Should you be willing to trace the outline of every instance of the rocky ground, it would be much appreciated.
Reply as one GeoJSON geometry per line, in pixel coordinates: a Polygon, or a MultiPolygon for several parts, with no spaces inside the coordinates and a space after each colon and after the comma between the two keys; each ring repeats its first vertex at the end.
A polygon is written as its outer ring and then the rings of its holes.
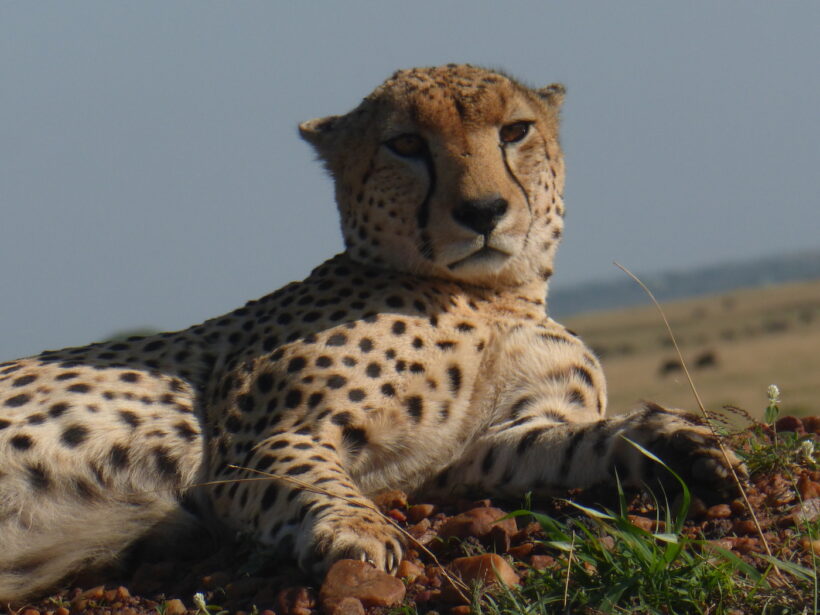
{"type": "MultiPolygon", "coordinates": [[[[404,494],[392,491],[377,498],[380,509],[405,529],[414,541],[396,579],[349,559],[335,564],[320,587],[287,562],[277,561],[240,544],[216,549],[206,536],[181,549],[171,545],[143,547],[120,570],[74,581],[71,587],[9,612],[20,615],[65,615],[83,613],[135,615],[147,614],[181,615],[189,613],[250,613],[286,615],[379,615],[398,605],[415,606],[418,611],[466,615],[472,591],[456,585],[460,579],[473,586],[478,581],[491,589],[499,580],[515,587],[529,575],[552,569],[563,578],[567,566],[563,555],[545,544],[541,526],[525,516],[497,521],[522,505],[489,501],[409,502],[404,494]]],[[[803,528],[820,520],[820,472],[813,468],[814,454],[805,444],[801,450],[790,433],[782,451],[772,446],[775,430],[758,425],[755,441],[763,444],[746,494],[771,552],[780,559],[812,568],[811,553],[820,554],[820,541],[810,539],[803,528]],[[806,457],[806,463],[799,463],[799,455],[806,457]]],[[[695,498],[683,534],[704,538],[737,555],[759,570],[765,570],[763,539],[742,498],[707,506],[695,498]]],[[[797,419],[785,416],[776,423],[777,434],[787,431],[811,443],[820,437],[820,417],[797,419]]],[[[633,525],[657,532],[656,512],[647,497],[634,497],[629,512],[633,525]]],[[[578,512],[561,500],[538,508],[557,518],[578,512]]],[[[570,495],[585,503],[601,502],[599,494],[579,493],[570,495]]],[[[731,440],[736,449],[750,446],[748,431],[731,440]]]]}

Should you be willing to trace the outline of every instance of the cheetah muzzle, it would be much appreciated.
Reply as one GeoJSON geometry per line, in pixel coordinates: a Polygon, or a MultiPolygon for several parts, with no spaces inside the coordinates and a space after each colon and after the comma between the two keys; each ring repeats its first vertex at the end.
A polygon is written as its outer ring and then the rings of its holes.
{"type": "Polygon", "coordinates": [[[179,516],[181,496],[196,498],[219,521],[297,559],[304,569],[320,573],[338,558],[356,557],[395,572],[404,547],[398,531],[374,511],[368,496],[387,488],[410,492],[478,490],[490,495],[544,494],[611,481],[615,468],[622,482],[640,484],[657,472],[622,436],[658,451],[694,482],[720,486],[729,482],[727,466],[708,430],[683,414],[651,405],[629,414],[606,418],[606,384],[597,358],[576,336],[546,315],[545,296],[563,226],[564,165],[558,138],[558,115],[564,92],[560,84],[532,90],[503,74],[465,65],[397,71],[349,114],[304,122],[299,129],[333,175],[346,250],[315,269],[308,277],[234,311],[179,332],[53,351],[0,366],[0,600],[15,600],[46,589],[77,570],[109,560],[147,532],[179,516]]]}

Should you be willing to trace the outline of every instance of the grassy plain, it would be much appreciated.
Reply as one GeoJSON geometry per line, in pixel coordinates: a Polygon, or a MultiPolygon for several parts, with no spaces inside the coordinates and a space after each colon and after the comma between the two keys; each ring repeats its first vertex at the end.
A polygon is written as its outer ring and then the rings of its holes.
{"type": "MultiPolygon", "coordinates": [[[[666,303],[663,307],[706,408],[714,411],[728,404],[743,408],[759,419],[767,403],[766,391],[769,384],[777,384],[781,390],[781,414],[820,414],[820,280],[732,291],[728,293],[666,303]]],[[[659,314],[647,299],[647,306],[622,310],[588,313],[561,320],[597,351],[603,362],[608,382],[611,414],[629,410],[642,400],[651,400],[672,407],[696,409],[695,401],[659,314]]]]}

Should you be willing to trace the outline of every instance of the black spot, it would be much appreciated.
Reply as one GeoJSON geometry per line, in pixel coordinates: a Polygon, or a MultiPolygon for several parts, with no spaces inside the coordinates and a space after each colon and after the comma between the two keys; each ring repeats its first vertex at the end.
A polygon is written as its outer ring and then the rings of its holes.
{"type": "Polygon", "coordinates": [[[568,401],[573,404],[584,406],[586,405],[586,400],[584,395],[582,391],[578,389],[571,389],[568,395],[568,401]]]}
{"type": "Polygon", "coordinates": [[[423,365],[419,363],[415,362],[410,365],[410,371],[417,374],[420,373],[424,373],[425,369],[423,365]]]}
{"type": "Polygon", "coordinates": [[[144,351],[152,352],[160,349],[165,346],[165,342],[161,340],[156,340],[151,342],[150,342],[143,347],[144,351]]]}
{"type": "Polygon", "coordinates": [[[141,420],[134,412],[127,410],[120,410],[119,413],[120,419],[127,424],[133,429],[135,429],[141,424],[141,420]]]}
{"type": "Polygon", "coordinates": [[[343,429],[342,436],[344,445],[352,456],[360,453],[362,448],[368,444],[368,438],[365,430],[361,428],[348,426],[343,429]]]}
{"type": "Polygon", "coordinates": [[[11,422],[5,419],[0,419],[0,430],[1,430],[5,429],[11,425],[11,422]]]}
{"type": "Polygon", "coordinates": [[[272,374],[266,372],[261,374],[260,374],[256,381],[256,386],[259,391],[264,394],[268,393],[272,390],[274,383],[274,379],[272,374]]]}
{"type": "Polygon", "coordinates": [[[271,351],[279,345],[279,339],[275,336],[269,336],[264,339],[263,344],[263,349],[267,352],[271,351]]]}
{"type": "Polygon", "coordinates": [[[481,465],[482,473],[486,475],[490,472],[493,466],[494,462],[494,457],[495,453],[494,448],[490,447],[483,458],[481,465]]]}
{"type": "Polygon", "coordinates": [[[405,333],[406,329],[406,324],[402,321],[397,321],[393,323],[391,330],[394,335],[401,335],[405,333]]]}
{"type": "Polygon", "coordinates": [[[47,490],[51,484],[50,476],[44,467],[40,465],[30,465],[26,467],[29,483],[34,490],[41,491],[47,490]]]}
{"type": "Polygon", "coordinates": [[[519,442],[516,449],[517,453],[520,455],[524,454],[547,429],[546,427],[539,427],[530,430],[525,434],[519,442]]]}
{"type": "Polygon", "coordinates": [[[178,463],[176,459],[170,455],[165,447],[157,447],[152,450],[155,461],[157,470],[166,478],[178,480],[179,478],[177,474],[178,470],[178,463]]]}
{"type": "Polygon", "coordinates": [[[53,418],[57,418],[63,414],[69,408],[68,404],[64,403],[56,403],[49,408],[48,414],[53,418]]]}
{"type": "Polygon", "coordinates": [[[554,410],[548,410],[543,411],[542,415],[543,417],[558,423],[567,423],[568,421],[564,415],[554,410]]]}
{"type": "Polygon", "coordinates": [[[327,386],[332,389],[338,389],[343,387],[347,382],[346,378],[338,374],[334,374],[327,379],[327,386]]]}
{"type": "Polygon", "coordinates": [[[290,373],[297,372],[303,369],[306,365],[306,360],[302,357],[294,357],[289,363],[286,370],[290,373]]]}
{"type": "Polygon", "coordinates": [[[86,501],[90,501],[95,499],[97,495],[97,492],[89,482],[82,478],[76,476],[73,480],[75,490],[79,497],[86,501]]]}
{"type": "Polygon", "coordinates": [[[351,389],[348,393],[348,398],[353,402],[359,402],[363,400],[366,396],[365,392],[361,389],[351,389]]]}
{"type": "Polygon", "coordinates": [[[344,334],[340,333],[336,333],[328,338],[326,342],[326,346],[344,346],[347,342],[347,338],[344,334]]]}
{"type": "Polygon", "coordinates": [[[329,367],[333,364],[333,360],[327,356],[321,356],[316,359],[316,366],[321,368],[325,368],[329,367]]]}
{"type": "Polygon", "coordinates": [[[296,407],[300,404],[302,397],[302,392],[298,389],[291,389],[286,394],[284,402],[286,407],[291,409],[296,407]]]}
{"type": "Polygon", "coordinates": [[[44,423],[46,419],[45,415],[41,413],[36,413],[27,417],[27,422],[32,425],[38,425],[44,423]]]}
{"type": "Polygon", "coordinates": [[[33,443],[30,436],[26,435],[16,435],[10,439],[10,443],[12,447],[18,450],[24,451],[30,449],[33,443]]]}
{"type": "Polygon", "coordinates": [[[574,374],[586,384],[591,387],[594,386],[592,377],[590,373],[586,368],[579,366],[574,366],[571,370],[573,374],[574,374]]]}
{"type": "Polygon", "coordinates": [[[5,406],[10,407],[19,407],[24,405],[30,401],[30,396],[26,394],[21,394],[8,398],[5,402],[5,406]]]}
{"type": "Polygon", "coordinates": [[[27,375],[18,378],[13,381],[12,384],[13,387],[19,387],[27,385],[33,382],[37,379],[37,375],[27,375]]]}
{"type": "Polygon", "coordinates": [[[89,385],[81,383],[77,383],[72,385],[67,388],[67,391],[74,393],[87,393],[92,389],[89,385]]]}
{"type": "Polygon", "coordinates": [[[392,308],[401,308],[404,306],[404,302],[402,298],[398,296],[395,295],[387,297],[386,302],[387,305],[392,308]]]}
{"type": "Polygon", "coordinates": [[[198,433],[191,425],[184,421],[180,421],[174,425],[174,429],[180,437],[189,442],[191,442],[196,439],[198,433]]]}
{"type": "Polygon", "coordinates": [[[423,402],[421,396],[410,396],[405,401],[405,405],[412,419],[417,423],[421,420],[423,412],[423,402]]]}
{"type": "Polygon", "coordinates": [[[342,426],[346,426],[350,424],[352,417],[349,412],[341,412],[336,414],[332,416],[331,422],[337,425],[342,426]]]}
{"type": "Polygon", "coordinates": [[[534,399],[530,396],[524,396],[518,400],[511,406],[510,413],[510,419],[517,419],[522,410],[533,403],[534,399]]]}
{"type": "Polygon", "coordinates": [[[271,508],[275,502],[277,498],[279,493],[278,489],[275,484],[271,484],[266,487],[260,503],[262,510],[267,510],[271,508]]]}
{"type": "Polygon", "coordinates": [[[140,378],[140,374],[133,372],[122,373],[119,377],[121,381],[126,382],[133,383],[137,382],[140,378]]]}
{"type": "Polygon", "coordinates": [[[540,338],[545,341],[555,343],[564,344],[568,344],[572,343],[571,340],[559,335],[546,333],[541,333],[540,338]]]}
{"type": "Polygon", "coordinates": [[[364,338],[360,340],[359,345],[360,350],[365,353],[371,352],[374,346],[372,341],[368,338],[364,338]]]}
{"type": "Polygon", "coordinates": [[[419,349],[423,348],[424,344],[423,340],[419,337],[415,337],[413,341],[413,347],[417,349],[419,349]]]}
{"type": "Polygon", "coordinates": [[[436,346],[445,351],[450,351],[456,346],[456,342],[452,341],[436,341],[436,346]]]}
{"type": "Polygon", "coordinates": [[[580,442],[586,435],[586,431],[583,429],[579,429],[572,437],[567,444],[564,453],[564,457],[560,467],[558,476],[565,477],[569,475],[576,450],[580,442]]]}
{"type": "Polygon", "coordinates": [[[109,462],[115,469],[120,470],[127,468],[129,464],[129,452],[127,447],[119,444],[116,444],[111,447],[109,454],[109,462]]]}
{"type": "Polygon", "coordinates": [[[447,372],[449,380],[450,391],[454,396],[457,395],[460,389],[462,380],[461,371],[457,366],[453,365],[448,368],[447,372]]]}
{"type": "Polygon", "coordinates": [[[366,373],[368,377],[373,378],[378,378],[381,373],[381,366],[376,363],[370,363],[366,369],[366,373]]]}
{"type": "Polygon", "coordinates": [[[475,329],[474,325],[473,325],[469,323],[463,322],[456,325],[456,329],[460,332],[462,332],[466,333],[471,331],[475,329]]]}
{"type": "Polygon", "coordinates": [[[323,394],[319,392],[315,392],[309,396],[308,400],[308,404],[309,408],[313,408],[317,407],[323,398],[323,394]]]}
{"type": "Polygon", "coordinates": [[[66,372],[59,374],[54,380],[61,381],[67,380],[75,378],[79,375],[78,372],[66,372]]]}
{"type": "Polygon", "coordinates": [[[388,397],[393,397],[396,395],[396,391],[393,385],[389,384],[390,383],[386,383],[381,386],[381,390],[382,394],[388,397]]]}
{"type": "Polygon", "coordinates": [[[88,435],[88,430],[86,427],[79,425],[72,425],[64,430],[61,435],[61,441],[66,447],[73,448],[77,447],[85,441],[88,435]]]}
{"type": "Polygon", "coordinates": [[[278,440],[270,444],[268,448],[272,450],[280,449],[288,447],[290,445],[289,441],[285,440],[278,440]]]}
{"type": "Polygon", "coordinates": [[[314,466],[310,464],[299,464],[301,465],[294,466],[286,470],[286,474],[291,476],[296,475],[300,475],[310,471],[314,466]]]}
{"type": "Polygon", "coordinates": [[[235,433],[239,432],[242,426],[242,421],[238,416],[234,414],[230,414],[225,422],[225,429],[231,433],[235,433]]]}

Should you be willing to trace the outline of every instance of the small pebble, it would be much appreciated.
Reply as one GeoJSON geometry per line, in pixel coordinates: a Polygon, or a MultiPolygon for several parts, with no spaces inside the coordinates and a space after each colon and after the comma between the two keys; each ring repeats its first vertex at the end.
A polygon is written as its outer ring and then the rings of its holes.
{"type": "Polygon", "coordinates": [[[706,511],[705,516],[708,519],[718,519],[729,518],[732,514],[731,508],[726,504],[718,504],[708,508],[706,511]]]}

